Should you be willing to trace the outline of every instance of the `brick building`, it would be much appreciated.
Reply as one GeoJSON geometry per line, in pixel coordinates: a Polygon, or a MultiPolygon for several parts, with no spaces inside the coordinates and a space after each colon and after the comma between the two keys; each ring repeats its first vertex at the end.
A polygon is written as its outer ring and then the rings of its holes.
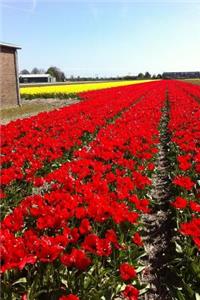
{"type": "Polygon", "coordinates": [[[6,107],[10,107],[18,105],[20,105],[19,83],[18,74],[18,67],[17,50],[22,48],[15,45],[0,42],[0,103],[2,108],[6,107]]]}

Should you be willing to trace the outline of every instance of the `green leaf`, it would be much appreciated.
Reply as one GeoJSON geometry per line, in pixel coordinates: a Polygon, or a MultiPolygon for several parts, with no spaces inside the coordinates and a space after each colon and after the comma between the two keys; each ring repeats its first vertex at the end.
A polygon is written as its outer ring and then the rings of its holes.
{"type": "Polygon", "coordinates": [[[68,281],[63,278],[61,278],[61,282],[66,286],[67,289],[68,287],[68,281]]]}
{"type": "Polygon", "coordinates": [[[147,267],[143,266],[139,266],[136,270],[137,273],[139,273],[145,269],[147,267]]]}
{"type": "Polygon", "coordinates": [[[12,285],[15,285],[21,283],[26,283],[27,281],[28,280],[24,277],[21,278],[13,283],[12,285]]]}
{"type": "Polygon", "coordinates": [[[146,287],[145,285],[145,288],[141,289],[139,292],[140,296],[141,295],[147,292],[150,288],[150,284],[149,283],[146,287]]]}
{"type": "Polygon", "coordinates": [[[196,300],[200,300],[200,294],[196,293],[195,292],[195,296],[196,300]]]}
{"type": "Polygon", "coordinates": [[[178,253],[183,253],[182,247],[176,242],[175,241],[176,251],[178,253]]]}
{"type": "Polygon", "coordinates": [[[116,293],[118,293],[125,289],[126,285],[127,284],[121,283],[117,285],[116,288],[116,293]]]}
{"type": "Polygon", "coordinates": [[[182,293],[182,291],[181,293],[178,289],[177,291],[177,299],[182,300],[187,300],[182,293]]]}

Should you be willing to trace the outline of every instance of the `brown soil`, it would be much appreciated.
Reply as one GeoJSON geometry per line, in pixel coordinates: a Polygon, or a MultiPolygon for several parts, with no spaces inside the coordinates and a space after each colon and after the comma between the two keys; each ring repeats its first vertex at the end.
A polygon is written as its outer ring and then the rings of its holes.
{"type": "Polygon", "coordinates": [[[1,109],[0,114],[1,120],[1,124],[6,124],[10,122],[11,121],[18,119],[23,119],[32,116],[36,115],[41,112],[55,110],[53,109],[58,109],[58,108],[70,105],[80,102],[80,100],[75,98],[71,99],[57,99],[51,98],[53,99],[38,99],[26,100],[22,100],[22,104],[19,108],[19,106],[10,108],[1,109]]]}
{"type": "Polygon", "coordinates": [[[186,80],[182,80],[182,81],[190,83],[197,85],[200,85],[200,79],[184,79],[186,80]]]}
{"type": "Polygon", "coordinates": [[[140,277],[141,284],[149,284],[150,288],[145,294],[141,296],[140,300],[168,300],[172,299],[169,293],[171,283],[172,275],[169,267],[169,263],[172,249],[171,241],[174,234],[173,229],[175,228],[169,205],[169,201],[171,197],[171,184],[170,175],[171,167],[168,158],[168,152],[170,140],[170,134],[168,131],[168,110],[166,105],[163,114],[161,124],[159,151],[156,163],[156,172],[153,178],[153,186],[151,194],[152,204],[151,213],[143,215],[142,220],[144,227],[142,234],[146,256],[140,260],[145,267],[140,277]]]}

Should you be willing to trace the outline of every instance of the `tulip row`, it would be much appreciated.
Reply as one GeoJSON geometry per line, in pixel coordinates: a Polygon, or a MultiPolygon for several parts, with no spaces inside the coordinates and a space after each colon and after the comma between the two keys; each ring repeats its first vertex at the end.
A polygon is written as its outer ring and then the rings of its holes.
{"type": "MultiPolygon", "coordinates": [[[[159,138],[159,126],[162,114],[162,109],[167,101],[169,105],[169,127],[171,134],[170,152],[173,169],[173,197],[171,204],[177,224],[175,231],[174,242],[176,246],[175,258],[171,266],[177,273],[180,280],[175,299],[198,299],[200,292],[199,288],[200,268],[199,254],[200,246],[200,209],[199,180],[198,175],[200,171],[200,115],[198,99],[198,90],[187,84],[176,81],[162,81],[137,85],[83,93],[79,95],[84,101],[79,104],[49,113],[44,113],[26,120],[13,122],[3,128],[3,190],[13,184],[13,175],[5,182],[5,173],[13,169],[13,174],[21,174],[17,181],[26,180],[37,194],[26,197],[19,203],[14,203],[1,222],[2,291],[4,300],[16,299],[28,300],[37,299],[81,300],[106,299],[123,299],[136,300],[147,290],[138,279],[138,274],[145,268],[140,265],[140,259],[145,253],[141,236],[142,224],[139,218],[150,211],[151,178],[156,171],[154,164],[158,150],[159,138]],[[63,156],[72,150],[74,155],[63,156]],[[45,165],[49,167],[40,172],[45,165]],[[44,186],[49,187],[45,192],[44,186]]],[[[3,207],[7,204],[4,200],[3,207]]]]}
{"type": "Polygon", "coordinates": [[[174,82],[169,85],[170,119],[169,127],[172,133],[172,146],[175,159],[174,162],[174,177],[173,182],[175,189],[175,199],[171,204],[176,210],[175,214],[176,218],[178,233],[175,241],[177,254],[176,259],[174,264],[181,280],[181,287],[179,291],[180,297],[186,297],[182,299],[195,299],[200,293],[199,283],[200,277],[200,259],[199,255],[200,247],[200,183],[199,179],[200,169],[200,105],[197,101],[198,93],[195,92],[200,89],[184,83],[174,82]]]}
{"type": "MultiPolygon", "coordinates": [[[[80,149],[75,150],[73,160],[64,163],[57,169],[44,176],[42,182],[37,182],[37,186],[46,182],[49,186],[49,192],[42,195],[34,195],[26,198],[8,215],[4,219],[1,225],[2,229],[1,236],[4,279],[2,285],[5,299],[20,298],[20,294],[25,299],[92,299],[114,299],[120,294],[129,299],[137,299],[143,288],[137,280],[137,274],[141,269],[137,261],[144,251],[139,231],[141,225],[139,220],[140,215],[149,211],[149,202],[147,195],[151,185],[151,176],[154,169],[154,157],[157,152],[158,136],[158,127],[165,98],[166,83],[162,82],[153,89],[138,102],[131,106],[114,122],[99,130],[94,140],[80,149]]],[[[129,94],[129,88],[122,88],[127,91],[126,97],[133,99],[129,94]]],[[[110,101],[107,97],[108,104],[112,103],[113,95],[110,95],[110,101]]],[[[122,89],[123,98],[119,98],[122,103],[126,91],[122,89]]],[[[152,84],[148,84],[145,89],[150,88],[152,84]]]]}
{"type": "Polygon", "coordinates": [[[2,163],[3,167],[2,184],[7,184],[16,179],[21,179],[24,173],[26,177],[30,176],[37,170],[42,167],[43,162],[57,159],[66,151],[76,144],[80,145],[83,136],[85,132],[94,133],[96,129],[104,125],[106,121],[112,118],[125,108],[129,107],[132,103],[138,99],[156,84],[154,83],[147,85],[132,86],[125,88],[115,88],[98,92],[83,93],[79,95],[86,101],[69,107],[58,109],[60,110],[56,111],[41,113],[36,116],[27,119],[11,122],[1,128],[2,136],[2,163]],[[31,162],[32,165],[24,166],[27,161],[31,162]]]}
{"type": "Polygon", "coordinates": [[[42,170],[38,175],[51,170],[52,166],[59,167],[60,163],[71,158],[73,148],[79,147],[84,143],[91,140],[100,128],[110,122],[131,106],[145,94],[158,85],[158,82],[151,83],[103,90],[80,94],[80,97],[85,100],[80,103],[54,111],[41,113],[37,116],[22,120],[11,122],[7,125],[2,127],[2,145],[1,160],[2,166],[1,181],[4,193],[7,194],[4,201],[16,199],[16,190],[21,197],[21,191],[23,191],[22,195],[26,195],[25,190],[30,194],[32,190],[32,184],[35,174],[42,170]]]}
{"type": "Polygon", "coordinates": [[[120,87],[147,82],[152,81],[150,80],[130,80],[128,81],[113,81],[109,82],[89,83],[72,84],[58,85],[47,86],[31,87],[24,87],[20,89],[20,93],[22,98],[28,99],[39,98],[67,98],[76,97],[77,94],[83,92],[95,90],[108,89],[106,88],[120,87]]]}

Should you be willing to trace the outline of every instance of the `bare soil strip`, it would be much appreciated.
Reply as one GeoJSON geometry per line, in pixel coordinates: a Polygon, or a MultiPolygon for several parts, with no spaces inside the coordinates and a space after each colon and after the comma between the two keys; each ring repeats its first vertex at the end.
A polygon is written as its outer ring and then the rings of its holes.
{"type": "Polygon", "coordinates": [[[200,79],[183,79],[185,80],[181,80],[181,81],[193,84],[198,85],[200,85],[200,79]]]}
{"type": "Polygon", "coordinates": [[[23,119],[32,116],[34,116],[41,112],[45,112],[57,109],[62,107],[71,105],[80,102],[80,100],[75,98],[71,99],[57,99],[51,98],[53,99],[38,99],[26,100],[22,100],[22,105],[19,107],[18,105],[17,107],[1,109],[0,114],[1,120],[1,124],[6,124],[17,119],[23,119]]]}
{"type": "Polygon", "coordinates": [[[171,241],[174,235],[174,230],[175,226],[169,205],[169,201],[171,197],[171,179],[170,172],[171,168],[169,159],[168,158],[169,153],[170,135],[168,128],[169,115],[168,111],[169,109],[167,102],[163,109],[163,113],[160,126],[160,141],[156,164],[156,171],[153,178],[153,186],[151,194],[152,202],[152,209],[150,213],[143,216],[142,221],[144,225],[144,229],[142,233],[146,255],[141,262],[146,267],[141,274],[141,283],[148,284],[150,285],[150,289],[140,298],[144,300],[155,300],[157,299],[168,300],[172,299],[169,292],[173,280],[175,280],[174,276],[171,272],[169,265],[171,255],[173,252],[173,247],[171,241]]]}

